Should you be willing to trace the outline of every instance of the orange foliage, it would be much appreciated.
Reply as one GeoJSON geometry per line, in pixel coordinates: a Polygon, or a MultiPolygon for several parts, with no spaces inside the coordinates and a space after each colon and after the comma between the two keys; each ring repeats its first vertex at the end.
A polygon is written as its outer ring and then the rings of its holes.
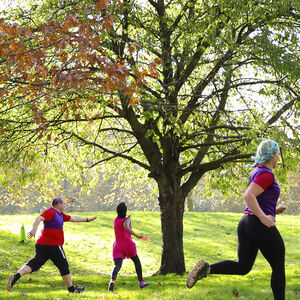
{"type": "MultiPolygon", "coordinates": [[[[108,30],[113,30],[113,15],[109,14],[108,6],[112,5],[109,0],[100,0],[95,3],[94,11],[103,10],[102,19],[95,17],[85,18],[84,23],[71,14],[67,15],[63,22],[53,21],[48,24],[43,24],[35,31],[17,24],[12,24],[0,18],[0,53],[2,60],[0,67],[0,81],[2,85],[0,89],[1,101],[5,98],[11,107],[15,105],[16,98],[35,99],[46,99],[47,106],[54,105],[49,94],[53,91],[55,102],[66,120],[72,115],[79,121],[82,117],[77,111],[82,108],[84,99],[75,96],[72,104],[63,102],[59,103],[60,99],[59,95],[81,88],[86,89],[93,86],[93,93],[111,93],[118,90],[124,90],[131,106],[135,106],[140,102],[138,89],[147,84],[146,77],[158,78],[157,66],[163,63],[160,59],[156,59],[145,69],[135,71],[135,80],[129,82],[130,71],[123,60],[111,57],[101,45],[101,34],[108,30]]],[[[41,126],[47,121],[38,107],[38,102],[32,102],[33,121],[40,126],[38,130],[46,130],[47,127],[41,126]]],[[[131,43],[127,48],[130,55],[142,46],[137,43],[131,43]]],[[[95,102],[97,95],[93,94],[86,97],[87,107],[94,108],[89,102],[95,102]]],[[[101,118],[101,114],[89,118],[85,113],[84,118],[89,121],[101,118]]],[[[114,104],[116,112],[120,112],[117,107],[118,101],[112,97],[110,101],[114,104]]],[[[91,16],[93,12],[84,9],[82,13],[91,16]]],[[[116,4],[122,8],[124,4],[120,1],[116,4]]],[[[45,135],[40,132],[37,138],[41,138],[45,135]]],[[[51,140],[51,135],[47,134],[47,139],[51,140]]],[[[3,135],[4,129],[0,131],[3,135]]]]}
{"type": "Polygon", "coordinates": [[[95,6],[95,7],[96,10],[100,10],[106,8],[108,5],[110,1],[108,0],[98,0],[95,6]]]}

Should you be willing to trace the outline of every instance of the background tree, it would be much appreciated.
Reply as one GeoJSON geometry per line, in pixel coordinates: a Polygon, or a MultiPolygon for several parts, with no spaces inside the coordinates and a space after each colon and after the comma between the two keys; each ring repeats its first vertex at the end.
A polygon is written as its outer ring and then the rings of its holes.
{"type": "Polygon", "coordinates": [[[283,179],[286,170],[295,167],[299,154],[298,120],[299,108],[299,2],[290,0],[269,2],[220,0],[216,1],[175,0],[121,1],[55,1],[51,0],[13,14],[0,22],[0,48],[1,58],[0,89],[1,159],[11,162],[20,155],[24,157],[39,150],[48,153],[60,147],[67,152],[66,163],[74,167],[97,166],[106,161],[116,165],[130,180],[137,172],[131,173],[127,162],[136,165],[154,179],[158,187],[163,241],[161,266],[158,272],[183,274],[185,270],[183,243],[183,218],[185,199],[204,174],[214,170],[215,185],[221,176],[224,180],[214,187],[224,188],[248,160],[262,137],[277,139],[286,155],[286,169],[279,172],[283,179]]]}

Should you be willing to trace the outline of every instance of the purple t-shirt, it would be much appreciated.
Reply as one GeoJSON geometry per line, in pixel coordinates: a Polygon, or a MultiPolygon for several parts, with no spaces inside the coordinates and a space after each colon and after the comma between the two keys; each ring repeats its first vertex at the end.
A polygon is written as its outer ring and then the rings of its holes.
{"type": "Polygon", "coordinates": [[[50,208],[42,213],[41,216],[45,218],[44,224],[44,228],[42,229],[40,237],[37,239],[36,244],[56,246],[60,246],[64,244],[64,240],[63,223],[69,221],[71,218],[71,216],[60,213],[55,209],[54,208],[50,208]]]}
{"type": "MultiPolygon", "coordinates": [[[[276,212],[276,207],[277,203],[280,193],[280,188],[275,178],[275,176],[274,179],[273,184],[262,193],[257,198],[258,203],[263,212],[267,215],[271,215],[275,218],[276,212]]],[[[258,175],[266,172],[270,173],[274,176],[274,173],[268,168],[262,165],[260,165],[254,169],[250,175],[249,180],[249,186],[251,183],[255,178],[258,175]]],[[[252,211],[246,205],[245,212],[246,213],[252,213],[252,211]]]]}

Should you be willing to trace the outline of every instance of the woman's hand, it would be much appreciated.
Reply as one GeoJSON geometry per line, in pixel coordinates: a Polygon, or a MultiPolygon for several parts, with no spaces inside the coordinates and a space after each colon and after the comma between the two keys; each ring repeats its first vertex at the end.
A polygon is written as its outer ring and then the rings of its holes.
{"type": "Polygon", "coordinates": [[[269,228],[272,227],[276,226],[275,225],[275,218],[273,216],[269,215],[264,215],[259,218],[262,223],[269,228]]]}

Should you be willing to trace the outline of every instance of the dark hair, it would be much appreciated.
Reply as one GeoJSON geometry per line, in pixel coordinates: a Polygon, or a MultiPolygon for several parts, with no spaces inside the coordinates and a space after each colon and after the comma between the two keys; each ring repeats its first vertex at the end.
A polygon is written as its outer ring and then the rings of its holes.
{"type": "Polygon", "coordinates": [[[63,203],[64,200],[60,197],[55,197],[57,198],[54,198],[52,202],[52,206],[55,206],[60,203],[63,203]]]}
{"type": "Polygon", "coordinates": [[[125,218],[126,216],[127,211],[127,207],[125,203],[123,202],[121,202],[117,207],[117,209],[116,210],[119,218],[125,218]]]}

